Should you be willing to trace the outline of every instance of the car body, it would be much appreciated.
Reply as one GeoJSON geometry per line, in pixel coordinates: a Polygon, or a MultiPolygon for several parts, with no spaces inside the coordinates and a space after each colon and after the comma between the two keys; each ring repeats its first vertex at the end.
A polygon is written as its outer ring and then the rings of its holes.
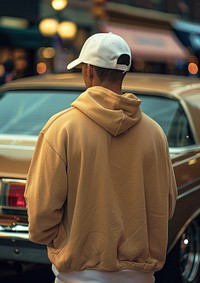
{"type": "MultiPolygon", "coordinates": [[[[135,93],[142,101],[142,110],[160,124],[168,139],[171,158],[176,178],[178,193],[177,203],[174,216],[169,223],[169,233],[167,261],[164,268],[157,276],[156,282],[168,282],[172,283],[187,282],[197,283],[200,279],[200,198],[200,80],[196,78],[147,74],[130,74],[126,76],[123,86],[123,91],[135,93]],[[168,272],[173,266],[173,271],[168,272]]],[[[53,114],[71,106],[71,102],[85,89],[81,74],[77,73],[72,74],[52,74],[17,80],[3,85],[0,89],[0,251],[0,260],[45,263],[49,263],[46,251],[46,247],[32,243],[28,239],[28,231],[27,214],[23,194],[28,170],[39,132],[42,127],[53,114]]]]}

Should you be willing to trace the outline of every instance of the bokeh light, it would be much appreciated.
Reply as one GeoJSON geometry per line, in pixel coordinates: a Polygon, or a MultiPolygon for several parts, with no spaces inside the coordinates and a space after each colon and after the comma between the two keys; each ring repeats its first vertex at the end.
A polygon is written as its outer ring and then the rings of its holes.
{"type": "Polygon", "coordinates": [[[62,39],[71,39],[75,37],[77,30],[77,25],[73,22],[68,21],[64,21],[60,23],[59,24],[57,28],[57,31],[59,35],[62,39]]]}
{"type": "Polygon", "coordinates": [[[68,2],[67,0],[52,0],[51,5],[52,3],[52,7],[56,10],[62,10],[67,6],[68,2]]]}
{"type": "Polygon", "coordinates": [[[39,74],[43,74],[47,71],[47,67],[46,63],[43,62],[39,62],[36,67],[37,73],[39,74]]]}
{"type": "Polygon", "coordinates": [[[47,59],[53,58],[55,55],[55,49],[51,47],[45,47],[47,48],[43,48],[42,53],[42,57],[46,58],[47,59]]]}
{"type": "Polygon", "coordinates": [[[50,37],[55,35],[57,31],[58,21],[56,19],[52,18],[45,18],[47,19],[43,19],[39,24],[39,29],[41,33],[45,36],[50,37]]]}
{"type": "Polygon", "coordinates": [[[189,63],[188,66],[188,70],[190,74],[195,75],[198,73],[198,67],[196,63],[189,63]]]}

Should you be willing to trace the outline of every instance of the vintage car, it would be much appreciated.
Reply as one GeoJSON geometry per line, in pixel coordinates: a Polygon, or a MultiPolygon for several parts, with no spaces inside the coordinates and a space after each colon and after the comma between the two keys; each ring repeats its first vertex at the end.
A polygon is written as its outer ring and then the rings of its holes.
{"type": "MultiPolygon", "coordinates": [[[[196,78],[147,74],[128,74],[123,85],[124,91],[130,91],[136,94],[142,101],[142,110],[158,122],[163,129],[168,139],[171,157],[178,187],[177,205],[173,219],[169,222],[169,235],[167,259],[163,270],[156,274],[156,282],[185,283],[200,283],[200,80],[196,78]]],[[[28,238],[28,231],[27,214],[23,195],[26,182],[27,173],[40,129],[53,114],[70,106],[71,102],[85,89],[80,73],[73,74],[53,74],[17,80],[4,85],[0,89],[0,260],[30,264],[35,262],[49,264],[47,256],[46,247],[32,243],[28,238]]]]}

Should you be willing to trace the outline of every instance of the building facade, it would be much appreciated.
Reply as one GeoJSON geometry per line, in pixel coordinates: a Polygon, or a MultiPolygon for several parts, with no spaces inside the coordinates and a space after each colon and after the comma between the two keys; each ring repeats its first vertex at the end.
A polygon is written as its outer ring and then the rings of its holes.
{"type": "Polygon", "coordinates": [[[151,72],[172,74],[191,75],[188,71],[188,65],[192,63],[196,64],[197,68],[200,60],[200,15],[198,11],[200,10],[200,2],[196,0],[83,0],[68,0],[68,5],[61,11],[55,11],[52,7],[50,0],[38,0],[32,1],[20,0],[16,2],[15,0],[7,0],[0,3],[0,66],[8,58],[13,57],[17,70],[16,77],[39,74],[50,72],[66,72],[66,67],[67,63],[77,56],[85,39],[95,32],[103,32],[112,31],[124,37],[129,44],[132,51],[134,60],[132,68],[132,71],[143,72],[151,72]],[[65,39],[57,34],[50,36],[43,36],[39,29],[39,24],[41,19],[51,18],[55,19],[59,22],[68,21],[75,23],[77,27],[76,35],[70,39],[65,39]],[[11,17],[21,23],[21,26],[5,25],[5,19],[11,17]]]}

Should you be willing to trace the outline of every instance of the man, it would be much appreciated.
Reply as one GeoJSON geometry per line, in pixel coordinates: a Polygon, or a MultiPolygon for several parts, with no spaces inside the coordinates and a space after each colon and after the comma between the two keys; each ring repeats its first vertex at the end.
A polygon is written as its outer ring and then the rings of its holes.
{"type": "Polygon", "coordinates": [[[8,82],[14,79],[14,73],[13,75],[14,67],[14,63],[12,59],[8,59],[1,65],[3,69],[3,73],[0,77],[0,85],[8,82]]]}
{"type": "Polygon", "coordinates": [[[50,119],[41,131],[29,171],[27,186],[25,194],[27,205],[29,221],[29,234],[32,241],[47,245],[49,258],[52,263],[57,282],[91,282],[150,283],[155,281],[153,275],[156,270],[161,269],[165,261],[168,229],[168,220],[172,217],[176,199],[176,186],[168,149],[166,138],[158,124],[144,114],[139,107],[141,102],[134,94],[128,93],[122,94],[122,83],[125,75],[131,65],[131,52],[126,42],[120,37],[111,33],[99,33],[90,37],[83,46],[79,58],[68,65],[68,69],[81,66],[86,89],[73,104],[71,108],[55,115],[50,119]]]}

